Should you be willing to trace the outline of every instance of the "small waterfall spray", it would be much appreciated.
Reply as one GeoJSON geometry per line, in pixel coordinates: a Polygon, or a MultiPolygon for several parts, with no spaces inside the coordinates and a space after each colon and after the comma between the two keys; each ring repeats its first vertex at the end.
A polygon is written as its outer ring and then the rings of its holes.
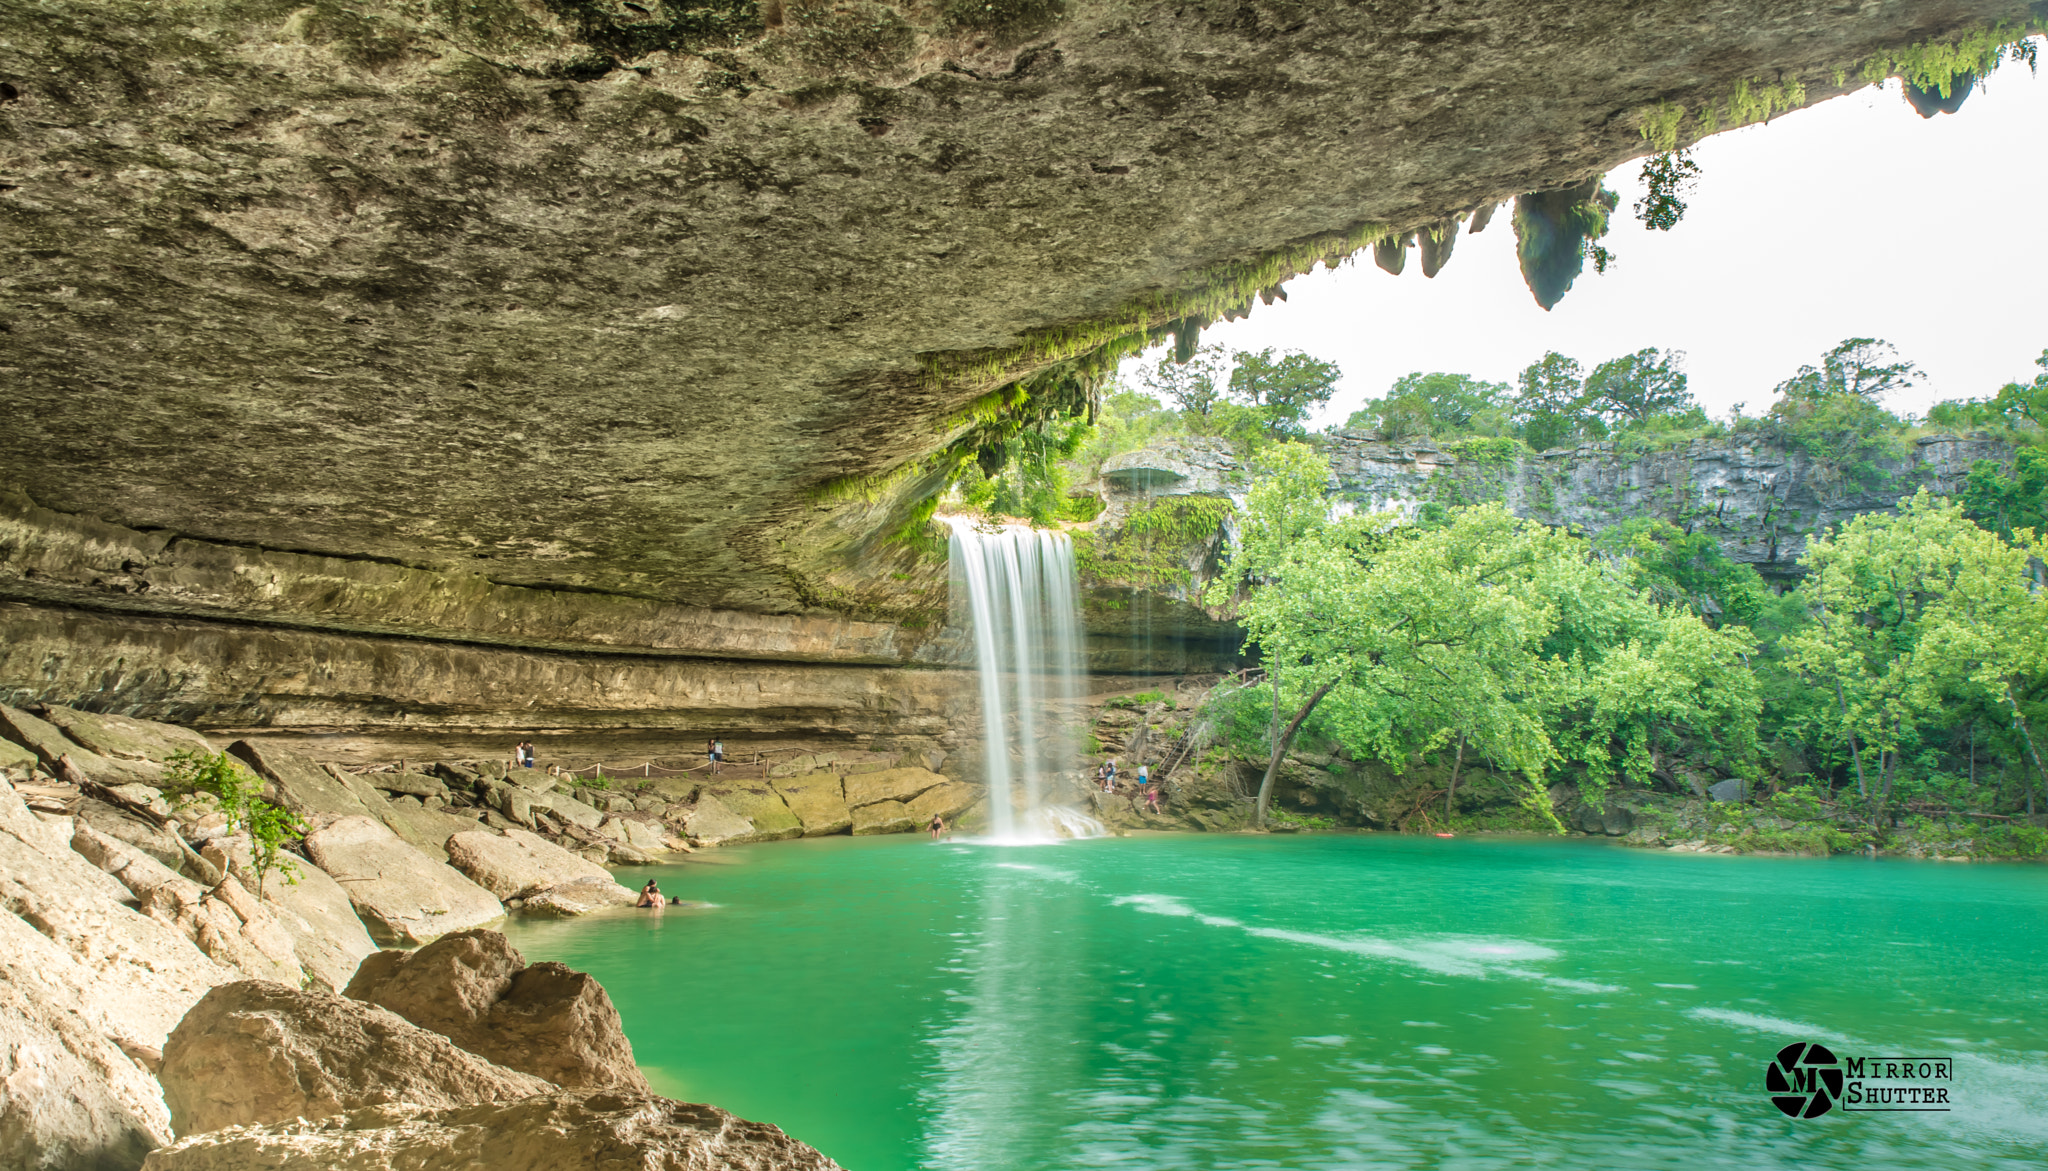
{"type": "Polygon", "coordinates": [[[1043,717],[1051,704],[1064,713],[1075,710],[1081,654],[1077,580],[1071,541],[1065,534],[1014,526],[986,529],[966,517],[951,520],[950,559],[954,599],[965,601],[975,643],[984,732],[992,836],[1002,839],[1047,832],[1056,824],[1072,836],[1085,836],[1092,818],[1046,805],[1046,776],[1075,766],[1073,746],[1063,734],[1054,734],[1048,747],[1043,717]],[[1023,825],[1016,807],[1022,794],[1023,825]]]}

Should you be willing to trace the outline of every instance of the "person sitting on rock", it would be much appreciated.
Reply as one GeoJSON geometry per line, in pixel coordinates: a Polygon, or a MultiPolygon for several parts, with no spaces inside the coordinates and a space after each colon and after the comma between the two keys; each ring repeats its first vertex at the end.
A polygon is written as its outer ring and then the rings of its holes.
{"type": "Polygon", "coordinates": [[[641,908],[654,907],[658,908],[665,904],[656,880],[650,879],[642,889],[636,906],[641,908]]]}

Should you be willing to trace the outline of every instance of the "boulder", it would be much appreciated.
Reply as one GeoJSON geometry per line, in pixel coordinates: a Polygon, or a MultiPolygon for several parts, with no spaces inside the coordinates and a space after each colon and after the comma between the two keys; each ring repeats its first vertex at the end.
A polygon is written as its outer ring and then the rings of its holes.
{"type": "Polygon", "coordinates": [[[498,899],[525,898],[570,881],[588,878],[611,882],[610,876],[602,867],[577,856],[532,833],[518,829],[506,830],[501,836],[473,827],[450,838],[447,845],[451,864],[498,899]]]}
{"type": "Polygon", "coordinates": [[[504,780],[530,793],[539,794],[549,793],[557,788],[558,783],[555,777],[537,769],[521,768],[511,770],[504,775],[504,780]]]}
{"type": "Polygon", "coordinates": [[[606,825],[617,825],[623,835],[622,840],[628,845],[644,851],[657,852],[668,851],[671,847],[671,837],[658,818],[647,815],[615,815],[608,816],[606,825]]]}
{"type": "Polygon", "coordinates": [[[41,766],[40,758],[32,750],[9,739],[0,738],[0,772],[29,772],[38,770],[41,766]]]}
{"type": "Polygon", "coordinates": [[[413,953],[384,951],[365,963],[348,987],[346,995],[383,1007],[501,1066],[537,1076],[567,1088],[608,1088],[645,1093],[648,1085],[635,1064],[617,1012],[597,980],[558,963],[528,964],[501,932],[471,931],[445,937],[413,953]]]}
{"type": "Polygon", "coordinates": [[[557,792],[534,795],[531,799],[535,806],[545,806],[566,822],[587,829],[596,829],[602,822],[605,816],[597,810],[566,794],[557,792]]]}
{"type": "Polygon", "coordinates": [[[1706,794],[1715,802],[1738,802],[1747,799],[1749,795],[1747,783],[1742,778],[1730,778],[1706,787],[1706,794]]]}
{"type": "Polygon", "coordinates": [[[381,798],[378,806],[369,805],[353,786],[339,779],[305,756],[277,744],[248,740],[238,740],[229,746],[229,752],[246,763],[261,777],[275,786],[275,798],[279,804],[318,827],[340,817],[365,816],[382,820],[381,798]]]}
{"type": "Polygon", "coordinates": [[[92,799],[84,799],[79,805],[75,815],[80,822],[109,837],[125,842],[175,871],[195,879],[203,877],[195,872],[186,849],[169,828],[155,823],[135,811],[92,799]]]}
{"type": "Polygon", "coordinates": [[[534,814],[533,793],[514,785],[499,783],[490,788],[490,798],[494,806],[510,821],[531,830],[537,826],[534,814]]]}
{"type": "Polygon", "coordinates": [[[700,792],[695,804],[685,813],[683,820],[688,836],[701,844],[715,845],[730,841],[750,840],[754,830],[753,824],[735,813],[711,792],[700,792]]]}
{"type": "Polygon", "coordinates": [[[445,801],[450,794],[446,784],[434,778],[422,774],[405,772],[363,774],[360,779],[381,792],[390,795],[407,795],[419,798],[438,797],[445,801]]]}
{"type": "Polygon", "coordinates": [[[278,1171],[466,1171],[622,1171],[625,1167],[699,1171],[840,1171],[833,1161],[768,1124],[748,1122],[715,1107],[605,1090],[561,1091],[508,1102],[450,1108],[401,1104],[369,1107],[326,1120],[303,1120],[193,1136],[151,1153],[143,1171],[245,1171],[256,1166],[278,1171]]]}
{"type": "Polygon", "coordinates": [[[265,981],[240,981],[212,989],[186,1014],[164,1046],[160,1080],[175,1134],[185,1136],[235,1126],[321,1118],[368,1106],[400,1101],[435,1108],[521,1098],[553,1088],[542,1079],[497,1066],[383,1009],[328,992],[304,991],[265,981]]]}
{"type": "Polygon", "coordinates": [[[418,798],[407,795],[387,802],[380,811],[381,820],[401,839],[438,861],[448,861],[447,842],[454,834],[476,830],[476,821],[425,807],[418,798]]]}
{"type": "Polygon", "coordinates": [[[178,752],[209,754],[213,751],[211,744],[197,732],[177,726],[117,715],[90,713],[55,705],[47,705],[42,710],[43,718],[64,732],[68,738],[102,757],[139,761],[161,761],[178,752]]]}
{"type": "MultiPolygon", "coordinates": [[[[292,941],[295,954],[307,977],[324,989],[338,992],[351,978],[362,960],[378,950],[356,913],[346,890],[324,871],[303,858],[291,858],[297,870],[297,882],[269,881],[260,884],[263,898],[274,907],[279,922],[292,941]]],[[[258,886],[248,837],[236,835],[209,840],[204,851],[207,860],[235,877],[246,890],[258,886]]]]}
{"type": "Polygon", "coordinates": [[[947,781],[946,777],[919,767],[899,767],[845,777],[843,782],[846,804],[852,808],[883,801],[907,802],[931,788],[947,781]]]}
{"type": "Polygon", "coordinates": [[[171,1140],[169,1118],[151,1073],[125,1050],[145,1050],[101,1011],[110,990],[78,958],[15,915],[0,910],[0,1167],[25,1171],[91,1171],[138,1166],[149,1149],[171,1140]]]}
{"type": "Polygon", "coordinates": [[[805,838],[848,833],[852,826],[851,814],[846,803],[841,780],[836,775],[820,774],[800,779],[780,782],[775,786],[790,810],[800,820],[805,838]]]}
{"type": "Polygon", "coordinates": [[[304,979],[291,938],[276,915],[229,876],[210,890],[179,875],[127,844],[100,834],[88,826],[77,825],[71,843],[76,852],[122,883],[135,897],[143,914],[179,930],[209,957],[248,976],[296,985],[304,979]]]}
{"type": "MultiPolygon", "coordinates": [[[[583,878],[557,885],[528,898],[521,911],[525,916],[544,918],[569,918],[616,906],[630,906],[638,900],[635,892],[607,878],[583,878]]],[[[633,847],[621,845],[614,847],[613,853],[622,855],[633,847]]],[[[653,861],[650,857],[646,863],[625,862],[624,864],[648,864],[653,861]]]]}
{"type": "Polygon", "coordinates": [[[753,824],[753,833],[745,839],[752,841],[780,840],[804,836],[803,824],[774,789],[764,782],[707,787],[706,791],[715,795],[730,810],[753,824]]]}
{"type": "Polygon", "coordinates": [[[920,828],[922,823],[902,801],[886,800],[867,804],[851,810],[852,834],[863,835],[907,832],[920,828]]]}
{"type": "Polygon", "coordinates": [[[0,736],[33,752],[46,771],[53,775],[59,775],[59,761],[68,755],[73,766],[94,783],[111,786],[133,783],[156,784],[162,780],[163,766],[147,761],[121,760],[100,755],[71,740],[58,727],[26,711],[0,704],[0,736]]]}
{"type": "Polygon", "coordinates": [[[127,887],[70,848],[76,827],[68,817],[45,823],[28,811],[14,791],[0,786],[0,911],[18,917],[74,959],[93,991],[89,1002],[126,1038],[157,1048],[187,1007],[213,985],[236,978],[237,973],[206,956],[180,931],[145,915],[130,905],[139,901],[127,887]]]}
{"type": "Polygon", "coordinates": [[[379,942],[404,944],[425,943],[447,933],[484,925],[500,919],[505,912],[497,899],[451,867],[426,856],[397,837],[380,822],[366,815],[343,816],[306,837],[311,860],[346,889],[359,917],[379,942]]]}
{"type": "Polygon", "coordinates": [[[948,780],[927,790],[906,804],[907,812],[921,829],[935,813],[950,824],[980,799],[982,792],[980,786],[948,780]]]}

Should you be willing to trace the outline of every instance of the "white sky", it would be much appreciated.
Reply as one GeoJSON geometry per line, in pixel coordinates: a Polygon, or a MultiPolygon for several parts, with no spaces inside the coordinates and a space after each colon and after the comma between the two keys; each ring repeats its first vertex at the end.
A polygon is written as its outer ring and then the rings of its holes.
{"type": "Polygon", "coordinates": [[[1506,382],[1551,348],[1592,366],[1650,345],[1685,351],[1692,392],[1717,417],[1739,401],[1754,415],[1770,406],[1773,386],[1848,336],[1888,339],[1928,373],[1921,386],[1886,405],[1916,415],[1940,399],[1986,396],[2010,380],[2031,380],[2048,335],[2048,67],[2039,78],[2011,63],[1970,96],[1958,114],[1923,120],[1906,105],[1896,83],[1851,94],[1761,125],[1710,137],[1694,151],[1703,171],[1683,221],[1668,233],[1648,231],[1633,215],[1640,161],[1626,164],[1607,179],[1622,199],[1604,243],[1619,259],[1604,276],[1587,270],[1552,312],[1537,307],[1515,265],[1511,208],[1501,209],[1483,234],[1459,237],[1452,260],[1434,280],[1425,279],[1412,249],[1404,275],[1390,277],[1363,254],[1334,272],[1321,269],[1286,284],[1289,302],[1255,307],[1250,319],[1208,327],[1201,340],[1242,350],[1297,349],[1338,364],[1346,376],[1317,425],[1339,421],[1406,372],[1442,370],[1506,382]]]}

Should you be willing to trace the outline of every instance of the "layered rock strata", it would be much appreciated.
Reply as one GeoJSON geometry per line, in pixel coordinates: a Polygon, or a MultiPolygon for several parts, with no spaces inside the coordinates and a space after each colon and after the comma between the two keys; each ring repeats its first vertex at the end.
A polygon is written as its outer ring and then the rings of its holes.
{"type": "MultiPolygon", "coordinates": [[[[0,14],[0,202],[12,230],[0,309],[9,323],[0,461],[13,485],[62,512],[219,545],[475,571],[488,582],[768,615],[922,611],[934,568],[876,545],[903,514],[821,488],[858,483],[968,436],[982,396],[1079,348],[1169,326],[1182,336],[1310,265],[1529,192],[1565,187],[1653,149],[1644,129],[1675,110],[1689,139],[1710,107],[1724,128],[1756,118],[1732,97],[1770,91],[1766,112],[1843,93],[1877,53],[2037,15],[2024,0],[1880,1],[1838,8],[1759,0],[1703,8],[1673,0],[1469,0],[1434,6],[1205,2],[827,6],[661,5],[130,5],[57,0],[0,14]]],[[[258,572],[234,589],[236,607],[285,605],[293,589],[258,572]]],[[[494,608],[454,603],[452,621],[494,625],[494,608]]],[[[845,637],[887,656],[892,635],[845,637]]],[[[532,636],[562,638],[567,622],[548,616],[532,636]]]]}

